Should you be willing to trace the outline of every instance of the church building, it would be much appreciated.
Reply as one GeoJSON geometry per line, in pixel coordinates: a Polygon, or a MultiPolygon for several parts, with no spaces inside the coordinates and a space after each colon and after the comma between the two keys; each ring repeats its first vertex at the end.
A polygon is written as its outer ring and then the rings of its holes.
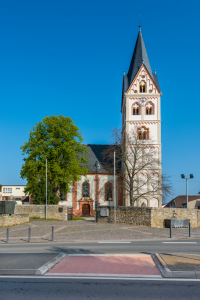
{"type": "MultiPolygon", "coordinates": [[[[143,193],[145,195],[138,198],[134,204],[135,206],[162,207],[162,192],[159,190],[153,194],[148,195],[148,189],[150,189],[150,182],[149,178],[157,179],[159,186],[161,181],[161,115],[160,102],[161,92],[156,71],[153,74],[150,64],[141,31],[141,27],[139,27],[139,31],[129,68],[128,73],[123,75],[122,104],[121,102],[122,124],[122,134],[132,134],[134,131],[138,139],[148,143],[148,149],[154,149],[158,164],[156,171],[147,170],[143,170],[137,174],[139,180],[144,177],[148,179],[145,187],[147,192],[146,194],[141,191],[137,192],[140,194],[143,193]]],[[[82,176],[80,182],[73,182],[70,192],[66,195],[62,195],[59,204],[66,205],[70,208],[73,208],[73,214],[76,216],[95,216],[95,200],[101,206],[113,206],[113,189],[114,175],[108,173],[104,166],[102,152],[109,145],[99,145],[87,144],[89,167],[89,172],[86,177],[82,176]]],[[[116,177],[116,200],[117,206],[130,206],[130,202],[124,195],[120,179],[116,177]]]]}

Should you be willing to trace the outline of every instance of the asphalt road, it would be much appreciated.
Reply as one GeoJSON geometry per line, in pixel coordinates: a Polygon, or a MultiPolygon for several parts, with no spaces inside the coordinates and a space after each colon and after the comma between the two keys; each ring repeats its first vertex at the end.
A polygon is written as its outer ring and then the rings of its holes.
{"type": "Polygon", "coordinates": [[[67,299],[71,300],[96,299],[103,300],[112,299],[119,300],[139,299],[158,300],[171,299],[181,300],[188,299],[199,299],[199,290],[200,282],[192,280],[179,281],[163,280],[119,280],[87,279],[62,279],[58,278],[54,279],[46,278],[35,278],[31,279],[27,278],[8,278],[4,279],[0,278],[0,300],[23,300],[30,299],[28,300],[42,299],[55,300],[67,299]]]}
{"type": "Polygon", "coordinates": [[[133,241],[130,243],[123,243],[122,241],[118,243],[109,243],[87,242],[65,243],[58,243],[54,242],[50,243],[42,243],[12,244],[8,244],[0,245],[0,254],[3,253],[53,253],[58,254],[62,252],[69,254],[118,254],[145,253],[149,254],[156,253],[182,253],[195,254],[200,255],[200,239],[173,240],[169,240],[147,241],[133,241]]]}

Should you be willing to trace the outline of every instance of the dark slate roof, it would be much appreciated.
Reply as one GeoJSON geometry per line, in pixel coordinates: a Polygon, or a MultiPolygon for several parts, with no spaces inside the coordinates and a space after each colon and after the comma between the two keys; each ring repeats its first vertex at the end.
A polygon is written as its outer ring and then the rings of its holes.
{"type": "Polygon", "coordinates": [[[152,78],[155,84],[159,91],[160,93],[161,91],[158,79],[157,74],[153,73],[153,78],[152,78]]]}
{"type": "Polygon", "coordinates": [[[129,88],[129,84],[128,77],[125,73],[123,76],[123,82],[124,92],[128,92],[127,91],[129,88]]]}
{"type": "Polygon", "coordinates": [[[151,68],[146,49],[142,35],[141,30],[142,29],[140,29],[138,34],[134,50],[129,68],[127,75],[124,75],[123,81],[124,91],[124,92],[128,92],[127,91],[134,80],[139,70],[143,64],[144,64],[148,72],[155,83],[159,91],[160,91],[160,88],[158,80],[157,75],[153,73],[152,72],[151,68]]]}
{"type": "MultiPolygon", "coordinates": [[[[165,205],[164,207],[170,207],[170,203],[174,202],[175,203],[177,208],[182,208],[182,204],[185,204],[186,202],[186,195],[180,195],[178,196],[170,201],[170,202],[165,205]]],[[[188,202],[195,201],[193,200],[198,200],[200,199],[200,195],[188,195],[188,202]]]]}
{"type": "Polygon", "coordinates": [[[103,151],[108,149],[110,145],[105,145],[91,144],[87,144],[86,147],[87,147],[88,155],[88,169],[89,173],[96,173],[96,169],[95,164],[97,160],[98,164],[99,162],[100,168],[98,171],[98,173],[105,173],[107,172],[103,166],[104,162],[104,158],[102,153],[103,151]]]}

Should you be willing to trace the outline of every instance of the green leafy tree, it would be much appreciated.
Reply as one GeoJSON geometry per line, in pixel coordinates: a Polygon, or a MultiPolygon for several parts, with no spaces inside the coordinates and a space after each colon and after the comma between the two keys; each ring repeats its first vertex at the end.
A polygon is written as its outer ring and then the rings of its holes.
{"type": "MultiPolygon", "coordinates": [[[[34,204],[43,205],[46,203],[46,182],[44,181],[40,181],[35,184],[34,185],[31,196],[34,198],[33,202],[34,204]]],[[[49,181],[47,184],[47,203],[50,205],[57,205],[60,200],[60,199],[54,191],[53,193],[53,186],[49,181]]]]}
{"type": "Polygon", "coordinates": [[[27,184],[25,192],[36,196],[36,188],[41,187],[42,183],[45,183],[46,159],[48,163],[47,174],[49,183],[52,187],[52,193],[57,194],[60,189],[63,191],[68,192],[72,182],[80,180],[81,175],[87,175],[87,151],[86,146],[82,145],[81,144],[83,140],[79,129],[69,117],[51,115],[51,116],[43,118],[42,122],[38,122],[30,131],[29,140],[21,146],[22,152],[24,156],[24,163],[20,172],[21,178],[27,180],[27,184]]]}

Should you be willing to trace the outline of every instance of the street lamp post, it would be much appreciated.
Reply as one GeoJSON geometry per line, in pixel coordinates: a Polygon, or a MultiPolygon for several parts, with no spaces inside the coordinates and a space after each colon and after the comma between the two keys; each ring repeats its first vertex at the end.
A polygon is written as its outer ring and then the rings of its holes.
{"type": "Polygon", "coordinates": [[[46,203],[45,208],[45,218],[47,221],[47,158],[46,160],[46,201],[45,205],[46,203]]]}
{"type": "Polygon", "coordinates": [[[97,160],[95,164],[96,170],[96,199],[95,203],[96,213],[96,222],[98,222],[98,169],[100,169],[100,165],[97,160]]]}
{"type": "Polygon", "coordinates": [[[184,179],[186,179],[186,208],[188,208],[188,179],[193,179],[194,178],[193,173],[192,175],[191,173],[189,178],[185,178],[185,175],[183,174],[181,174],[181,178],[184,179]]]}

